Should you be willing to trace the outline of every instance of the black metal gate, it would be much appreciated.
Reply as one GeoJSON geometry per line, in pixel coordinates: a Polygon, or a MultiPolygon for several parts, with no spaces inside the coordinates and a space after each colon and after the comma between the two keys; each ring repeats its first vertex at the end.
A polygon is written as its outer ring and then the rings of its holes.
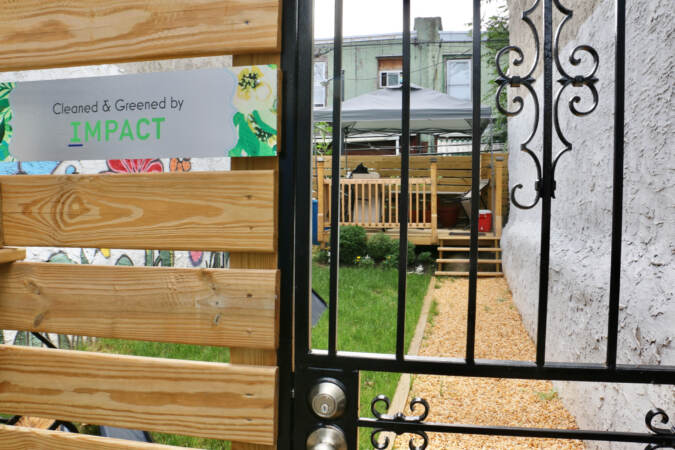
{"type": "MultiPolygon", "coordinates": [[[[510,76],[500,70],[498,93],[509,87],[525,87],[535,101],[535,122],[531,134],[520,148],[530,155],[537,169],[536,198],[533,204],[521,205],[517,199],[518,184],[511,193],[513,204],[521,208],[532,208],[541,200],[542,214],[536,354],[535,362],[475,359],[476,295],[478,256],[478,195],[472,195],[466,356],[462,359],[406,356],[404,346],[408,202],[403,201],[399,212],[400,238],[396,341],[395,354],[367,354],[337,350],[338,246],[333,244],[330,271],[329,328],[328,351],[310,349],[310,300],[311,122],[312,48],[312,0],[285,1],[284,22],[284,147],[291,150],[281,156],[280,259],[284,274],[282,282],[282,319],[279,448],[357,449],[357,428],[371,429],[374,448],[386,448],[375,439],[375,433],[385,430],[419,435],[417,447],[410,443],[410,448],[425,449],[428,445],[428,432],[533,437],[644,443],[648,449],[675,448],[675,431],[663,409],[646,410],[644,420],[647,428],[644,433],[462,425],[425,422],[429,407],[425,399],[414,399],[410,409],[422,410],[418,416],[388,415],[378,412],[378,402],[389,403],[381,397],[372,398],[372,417],[360,417],[358,411],[359,371],[372,371],[457,376],[675,385],[675,366],[642,366],[617,364],[622,225],[625,68],[625,0],[616,0],[615,132],[614,137],[613,207],[607,345],[605,364],[552,362],[545,359],[551,219],[551,204],[555,191],[555,171],[557,162],[573,145],[565,139],[557,117],[559,97],[568,86],[588,88],[594,104],[587,111],[579,111],[570,103],[571,112],[579,116],[590,114],[598,102],[595,74],[599,64],[598,53],[588,44],[574,50],[590,55],[594,67],[589,74],[569,75],[560,65],[558,44],[561,30],[572,14],[559,0],[537,0],[521,15],[533,34],[537,56],[526,76],[510,76]],[[542,161],[530,148],[542,114],[542,161]],[[537,8],[543,8],[542,38],[530,17],[537,8]],[[540,110],[534,82],[543,83],[543,106],[540,110]],[[532,78],[541,55],[543,65],[543,80],[532,78]],[[555,31],[553,26],[555,10],[566,17],[555,31]],[[554,135],[564,144],[564,149],[554,156],[554,135]],[[559,90],[554,93],[554,66],[561,76],[559,90]]],[[[403,69],[401,179],[408,179],[410,136],[410,0],[393,2],[403,8],[403,69]]],[[[480,0],[473,0],[473,45],[472,72],[473,136],[480,136],[480,88],[481,66],[480,0]]],[[[340,109],[341,89],[342,0],[335,0],[334,104],[333,143],[341,143],[340,109]]],[[[340,148],[334,144],[332,170],[332,209],[339,209],[340,148]]],[[[480,140],[472,139],[473,172],[472,191],[478,192],[479,180],[480,140]]],[[[514,51],[517,55],[515,66],[524,63],[523,50],[509,45],[497,54],[497,61],[514,51]]],[[[338,213],[331,215],[331,243],[338,243],[338,213]]],[[[497,106],[506,116],[516,116],[522,108],[522,98],[517,111],[497,106]]],[[[408,183],[401,183],[402,197],[408,197],[408,183]]]]}

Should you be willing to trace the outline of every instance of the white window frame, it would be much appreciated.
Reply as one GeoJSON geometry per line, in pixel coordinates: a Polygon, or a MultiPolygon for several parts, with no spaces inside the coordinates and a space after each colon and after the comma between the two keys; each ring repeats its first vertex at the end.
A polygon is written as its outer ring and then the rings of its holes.
{"type": "Polygon", "coordinates": [[[446,70],[445,79],[446,94],[450,95],[451,86],[467,86],[468,90],[468,100],[472,100],[472,89],[471,85],[472,67],[472,58],[451,58],[446,60],[446,70]],[[469,80],[468,84],[463,83],[461,84],[458,83],[454,84],[451,83],[450,74],[450,65],[454,63],[464,63],[468,64],[469,74],[469,80]]]}
{"type": "Polygon", "coordinates": [[[326,61],[314,61],[313,66],[313,83],[312,100],[314,108],[327,106],[327,67],[328,65],[326,61]],[[317,68],[322,65],[322,70],[317,68]],[[317,96],[317,92],[323,93],[317,96]]]}

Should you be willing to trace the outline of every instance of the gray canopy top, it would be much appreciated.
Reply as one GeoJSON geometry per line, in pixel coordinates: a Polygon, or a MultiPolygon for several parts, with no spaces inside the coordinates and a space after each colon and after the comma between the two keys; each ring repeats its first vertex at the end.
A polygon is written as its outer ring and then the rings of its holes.
{"type": "MultiPolygon", "coordinates": [[[[410,101],[410,130],[414,133],[461,133],[465,135],[472,135],[472,102],[455,98],[434,90],[411,86],[410,101]]],[[[402,87],[379,89],[347,100],[342,103],[342,125],[350,135],[373,132],[401,134],[402,87]]],[[[332,122],[332,108],[314,109],[314,122],[332,122]]],[[[488,126],[491,116],[491,107],[481,105],[480,111],[481,123],[481,132],[488,126]]]]}

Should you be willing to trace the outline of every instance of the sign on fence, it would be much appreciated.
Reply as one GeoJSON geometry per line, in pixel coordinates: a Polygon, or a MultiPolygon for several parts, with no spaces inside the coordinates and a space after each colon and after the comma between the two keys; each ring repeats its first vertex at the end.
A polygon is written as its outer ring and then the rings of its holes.
{"type": "Polygon", "coordinates": [[[129,158],[256,156],[274,156],[277,151],[277,67],[272,65],[167,72],[0,84],[0,162],[51,160],[99,160],[129,158]]]}

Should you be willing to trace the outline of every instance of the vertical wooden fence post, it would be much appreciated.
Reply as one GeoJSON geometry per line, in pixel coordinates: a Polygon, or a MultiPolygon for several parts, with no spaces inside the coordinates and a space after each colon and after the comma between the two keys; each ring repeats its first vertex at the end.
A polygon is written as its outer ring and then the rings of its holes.
{"type": "Polygon", "coordinates": [[[496,170],[496,179],[495,206],[494,210],[495,218],[495,231],[497,237],[501,237],[502,232],[503,210],[503,176],[504,164],[503,157],[497,157],[495,172],[496,170]]]}
{"type": "Polygon", "coordinates": [[[431,161],[430,171],[431,183],[431,224],[432,242],[437,243],[438,235],[438,219],[437,192],[438,194],[437,186],[438,182],[437,171],[437,166],[438,166],[436,158],[432,158],[431,161]]]}
{"type": "MultiPolygon", "coordinates": [[[[276,269],[278,264],[278,256],[276,252],[271,254],[255,253],[234,253],[230,255],[229,268],[234,269],[276,269]]],[[[275,350],[266,350],[235,348],[230,348],[231,363],[241,364],[277,366],[277,354],[275,350]]],[[[278,171],[278,157],[264,157],[246,158],[231,158],[231,170],[257,170],[270,169],[278,171]]],[[[261,64],[275,64],[280,65],[280,54],[261,54],[259,55],[234,55],[233,60],[233,66],[261,64]]],[[[268,450],[276,448],[276,446],[269,446],[232,442],[231,450],[268,450]]],[[[279,217],[276,211],[278,207],[278,198],[275,202],[275,217],[279,217]]],[[[278,134],[278,149],[280,149],[279,129],[278,134]]],[[[278,230],[278,223],[275,223],[275,231],[278,230]]],[[[279,104],[278,111],[282,110],[279,104]]]]}
{"type": "Polygon", "coordinates": [[[318,212],[317,217],[317,239],[323,249],[324,245],[324,238],[325,216],[324,177],[325,163],[323,157],[317,157],[317,171],[316,175],[317,179],[316,183],[317,187],[318,212]]]}

